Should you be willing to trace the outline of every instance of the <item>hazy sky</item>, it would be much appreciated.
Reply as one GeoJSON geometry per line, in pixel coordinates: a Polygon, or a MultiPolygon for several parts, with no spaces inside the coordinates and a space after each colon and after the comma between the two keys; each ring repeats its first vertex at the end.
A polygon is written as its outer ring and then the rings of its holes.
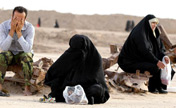
{"type": "Polygon", "coordinates": [[[153,14],[157,17],[164,18],[172,18],[176,19],[176,0],[0,0],[0,8],[3,9],[12,9],[16,6],[20,6],[19,5],[26,7],[29,10],[54,10],[63,13],[85,14],[91,15],[92,14],[123,14],[141,16],[145,16],[148,14],[153,14]]]}

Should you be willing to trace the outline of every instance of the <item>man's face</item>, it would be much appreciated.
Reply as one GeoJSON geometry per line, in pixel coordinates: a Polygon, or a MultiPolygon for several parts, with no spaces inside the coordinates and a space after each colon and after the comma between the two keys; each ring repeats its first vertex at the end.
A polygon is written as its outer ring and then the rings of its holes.
{"type": "Polygon", "coordinates": [[[20,13],[17,11],[15,11],[13,17],[12,15],[13,19],[17,19],[15,20],[20,21],[24,20],[25,22],[25,16],[26,16],[25,12],[21,13],[20,13]]]}

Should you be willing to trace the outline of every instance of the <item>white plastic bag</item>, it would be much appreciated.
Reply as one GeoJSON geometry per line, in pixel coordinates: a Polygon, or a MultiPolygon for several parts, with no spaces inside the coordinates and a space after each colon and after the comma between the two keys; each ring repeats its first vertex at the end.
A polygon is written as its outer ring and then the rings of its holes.
{"type": "Polygon", "coordinates": [[[81,85],[77,85],[75,86],[66,86],[65,90],[63,91],[63,95],[65,99],[66,103],[73,104],[88,104],[88,101],[86,96],[84,90],[81,85]]]}
{"type": "Polygon", "coordinates": [[[169,85],[171,81],[171,69],[170,60],[168,56],[164,56],[162,60],[162,61],[165,65],[165,68],[161,70],[161,80],[162,84],[167,85],[169,85]],[[167,65],[165,59],[167,57],[169,59],[169,63],[167,65]]]}

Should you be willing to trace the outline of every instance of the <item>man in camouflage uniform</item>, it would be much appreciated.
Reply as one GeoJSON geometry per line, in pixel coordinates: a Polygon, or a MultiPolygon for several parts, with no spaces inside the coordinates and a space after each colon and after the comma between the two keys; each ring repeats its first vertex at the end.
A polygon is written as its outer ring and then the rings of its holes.
{"type": "Polygon", "coordinates": [[[27,10],[23,7],[19,6],[17,7],[15,7],[12,13],[12,17],[11,20],[8,20],[0,24],[0,47],[2,51],[0,54],[0,96],[7,96],[9,95],[2,91],[3,89],[2,85],[4,81],[4,79],[8,65],[16,64],[21,65],[23,73],[24,73],[25,85],[24,95],[31,95],[30,88],[30,82],[29,82],[32,76],[33,68],[32,64],[33,62],[33,58],[32,60],[33,54],[32,48],[35,32],[35,30],[32,24],[26,21],[27,14],[27,10]]]}

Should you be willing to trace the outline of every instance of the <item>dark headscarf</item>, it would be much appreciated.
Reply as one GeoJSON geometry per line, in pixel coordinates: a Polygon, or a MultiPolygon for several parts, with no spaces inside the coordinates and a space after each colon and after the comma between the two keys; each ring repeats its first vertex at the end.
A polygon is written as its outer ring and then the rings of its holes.
{"type": "MultiPolygon", "coordinates": [[[[103,91],[99,91],[102,92],[104,96],[100,98],[104,101],[99,103],[103,103],[107,101],[109,97],[109,95],[107,87],[105,83],[104,76],[104,74],[102,66],[102,60],[100,55],[95,47],[89,38],[83,35],[74,35],[70,40],[69,44],[70,46],[61,56],[50,68],[47,73],[45,79],[45,84],[51,87],[52,91],[51,94],[52,96],[57,98],[57,97],[61,96],[62,93],[66,86],[74,86],[78,84],[80,84],[84,89],[86,94],[86,89],[90,87],[91,85],[98,84],[102,86],[103,87],[103,91]]],[[[63,96],[59,98],[63,98],[63,96]]]]}
{"type": "Polygon", "coordinates": [[[119,56],[119,60],[118,61],[119,65],[126,65],[139,62],[148,62],[152,63],[157,64],[158,60],[162,60],[162,58],[164,55],[165,48],[164,47],[159,36],[160,34],[158,28],[155,29],[156,38],[154,35],[149,23],[149,20],[155,18],[155,16],[153,15],[148,15],[142,19],[135,27],[131,32],[129,36],[124,44],[121,52],[119,56]]]}

